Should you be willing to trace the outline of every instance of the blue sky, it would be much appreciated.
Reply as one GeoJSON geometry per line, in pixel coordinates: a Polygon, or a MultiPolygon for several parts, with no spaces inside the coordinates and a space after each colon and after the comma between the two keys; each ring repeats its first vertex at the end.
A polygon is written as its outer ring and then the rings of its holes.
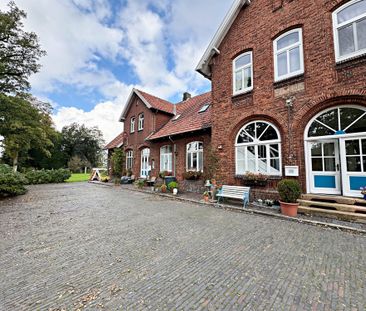
{"type": "MultiPolygon", "coordinates": [[[[32,93],[41,99],[51,102],[55,108],[53,118],[58,129],[73,122],[83,123],[89,126],[97,126],[102,130],[107,142],[123,130],[123,125],[118,122],[118,118],[133,87],[137,87],[160,97],[176,102],[180,101],[183,92],[188,91],[195,95],[210,89],[210,82],[194,71],[199,60],[233,1],[231,0],[72,0],[15,0],[16,4],[28,13],[28,17],[25,23],[25,28],[38,34],[42,47],[49,53],[41,60],[42,66],[41,72],[31,77],[32,93]]],[[[5,9],[7,4],[2,1],[0,8],[5,9]]]]}

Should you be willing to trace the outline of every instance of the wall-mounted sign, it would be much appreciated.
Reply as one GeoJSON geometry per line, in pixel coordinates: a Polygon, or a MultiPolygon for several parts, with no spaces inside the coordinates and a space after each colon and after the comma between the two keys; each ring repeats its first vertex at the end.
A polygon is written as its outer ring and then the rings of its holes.
{"type": "Polygon", "coordinates": [[[297,166],[285,166],[285,176],[292,177],[298,177],[299,175],[299,167],[297,166]]]}

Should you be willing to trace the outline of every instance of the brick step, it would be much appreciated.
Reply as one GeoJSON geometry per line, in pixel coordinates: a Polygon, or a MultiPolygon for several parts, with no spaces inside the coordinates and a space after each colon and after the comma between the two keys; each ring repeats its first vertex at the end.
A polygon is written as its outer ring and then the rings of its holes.
{"type": "Polygon", "coordinates": [[[324,216],[332,218],[335,218],[343,220],[365,223],[366,223],[366,214],[362,214],[351,212],[347,212],[330,210],[319,208],[301,206],[301,204],[298,209],[298,212],[303,214],[310,215],[324,216]]]}
{"type": "Polygon", "coordinates": [[[355,205],[366,207],[366,200],[360,199],[362,198],[346,197],[343,196],[325,195],[307,194],[303,194],[302,197],[303,200],[311,201],[316,200],[314,201],[331,202],[340,204],[355,205]]]}
{"type": "Polygon", "coordinates": [[[324,207],[337,210],[339,211],[350,212],[362,213],[366,214],[366,207],[362,206],[345,204],[334,203],[319,201],[301,200],[303,199],[297,201],[302,205],[300,206],[311,207],[316,207],[314,208],[320,207],[324,207]]]}

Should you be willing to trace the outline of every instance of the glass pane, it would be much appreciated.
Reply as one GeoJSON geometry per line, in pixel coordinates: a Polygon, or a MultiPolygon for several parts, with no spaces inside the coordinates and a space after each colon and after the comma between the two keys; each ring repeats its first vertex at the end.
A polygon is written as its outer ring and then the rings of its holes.
{"type": "Polygon", "coordinates": [[[294,49],[290,50],[290,72],[294,72],[300,70],[300,49],[301,48],[297,47],[294,49]]]}
{"type": "Polygon", "coordinates": [[[325,171],[329,171],[334,172],[336,171],[336,167],[335,158],[326,158],[325,161],[325,171]]]}
{"type": "Polygon", "coordinates": [[[312,170],[315,171],[323,171],[323,162],[322,158],[313,158],[312,161],[312,170]]]}
{"type": "Polygon", "coordinates": [[[259,145],[258,148],[258,157],[261,159],[266,159],[267,157],[267,147],[264,145],[259,145]]]}
{"type": "Polygon", "coordinates": [[[363,155],[366,155],[366,139],[362,139],[362,151],[363,155]]]}
{"type": "Polygon", "coordinates": [[[277,50],[280,50],[286,47],[296,43],[299,41],[299,34],[298,32],[294,32],[285,36],[279,40],[277,42],[277,50]]]}
{"type": "Polygon", "coordinates": [[[278,76],[286,75],[288,73],[287,56],[287,52],[285,52],[278,55],[277,56],[277,64],[278,76]]]}
{"type": "Polygon", "coordinates": [[[340,55],[343,56],[351,53],[355,51],[353,28],[352,24],[348,26],[338,30],[339,38],[339,47],[340,55]]]}
{"type": "Polygon", "coordinates": [[[270,157],[273,158],[279,157],[279,144],[275,144],[277,145],[270,145],[270,157]]]}
{"type": "Polygon", "coordinates": [[[253,142],[253,139],[248,136],[245,132],[246,131],[242,130],[239,135],[238,138],[237,143],[239,144],[244,143],[248,143],[253,142]]]}
{"type": "Polygon", "coordinates": [[[354,18],[364,13],[366,13],[366,1],[364,0],[357,2],[356,3],[352,5],[347,7],[338,13],[338,23],[342,23],[354,18]]]}
{"type": "Polygon", "coordinates": [[[334,143],[324,143],[324,156],[335,156],[335,148],[334,143]]]}
{"type": "Polygon", "coordinates": [[[309,137],[313,137],[324,136],[333,135],[334,133],[333,131],[315,121],[311,126],[309,130],[308,135],[309,137]]]}
{"type": "Polygon", "coordinates": [[[245,147],[237,147],[237,160],[241,160],[245,159],[245,147]]]}
{"type": "Polygon", "coordinates": [[[366,156],[364,156],[363,159],[363,172],[366,172],[366,156]]]}
{"type": "Polygon", "coordinates": [[[199,161],[198,165],[198,169],[199,171],[203,171],[203,152],[199,152],[198,155],[198,161],[199,159],[198,163],[199,161]]]}
{"type": "Polygon", "coordinates": [[[245,172],[245,147],[237,147],[237,160],[236,158],[237,164],[237,173],[240,174],[244,174],[245,172]]]}
{"type": "Polygon", "coordinates": [[[256,171],[255,158],[255,147],[253,146],[249,146],[247,149],[248,166],[247,170],[251,172],[255,172],[256,171]]]}
{"type": "Polygon", "coordinates": [[[203,150],[203,143],[198,143],[198,150],[203,150]]]}
{"type": "Polygon", "coordinates": [[[251,62],[251,58],[250,54],[246,54],[248,55],[244,55],[238,58],[235,62],[235,68],[237,69],[246,65],[250,64],[251,62]]]}
{"type": "Polygon", "coordinates": [[[348,172],[361,172],[361,157],[347,157],[347,168],[348,172]]]}
{"type": "Polygon", "coordinates": [[[197,168],[197,153],[193,153],[192,155],[191,166],[191,170],[194,170],[194,172],[197,168]]]}
{"type": "Polygon", "coordinates": [[[271,126],[267,128],[267,129],[263,134],[260,140],[263,141],[275,140],[279,138],[278,137],[276,130],[271,126]]]}
{"type": "Polygon", "coordinates": [[[353,108],[341,108],[340,111],[341,129],[344,130],[351,124],[361,116],[365,111],[359,109],[353,108]]]}
{"type": "Polygon", "coordinates": [[[238,91],[242,90],[243,88],[243,72],[244,71],[240,70],[235,73],[235,90],[238,91]]]}
{"type": "Polygon", "coordinates": [[[360,147],[359,140],[349,140],[351,141],[346,141],[346,155],[359,155],[360,153],[360,147]]]}
{"type": "Polygon", "coordinates": [[[263,174],[267,174],[267,160],[263,159],[260,159],[258,162],[258,172],[263,174]]]}
{"type": "Polygon", "coordinates": [[[270,162],[271,169],[270,174],[278,174],[280,170],[280,166],[279,162],[280,163],[279,159],[271,159],[270,162]]]}
{"type": "Polygon", "coordinates": [[[349,133],[355,133],[366,132],[366,113],[363,117],[348,129],[347,130],[346,132],[349,133]]]}
{"type": "Polygon", "coordinates": [[[255,123],[252,123],[248,125],[248,127],[247,125],[245,129],[246,131],[251,137],[256,138],[255,131],[255,123]]]}
{"type": "Polygon", "coordinates": [[[259,145],[258,148],[258,171],[262,173],[267,173],[267,147],[264,145],[259,145]]]}
{"type": "Polygon", "coordinates": [[[335,110],[331,110],[319,116],[317,119],[318,120],[328,126],[335,131],[333,133],[339,130],[338,119],[338,109],[333,109],[335,110]]]}
{"type": "Polygon", "coordinates": [[[251,87],[252,83],[251,71],[251,67],[249,67],[244,70],[244,88],[248,88],[251,87]]]}
{"type": "Polygon", "coordinates": [[[316,143],[312,145],[311,151],[311,155],[314,156],[322,156],[322,144],[320,143],[316,143]]]}
{"type": "Polygon", "coordinates": [[[359,51],[361,49],[365,49],[366,47],[366,19],[364,19],[356,23],[357,27],[357,33],[358,47],[359,51]]]}
{"type": "Polygon", "coordinates": [[[257,133],[256,137],[259,139],[263,133],[269,126],[269,125],[263,122],[256,122],[256,133],[257,133]]]}

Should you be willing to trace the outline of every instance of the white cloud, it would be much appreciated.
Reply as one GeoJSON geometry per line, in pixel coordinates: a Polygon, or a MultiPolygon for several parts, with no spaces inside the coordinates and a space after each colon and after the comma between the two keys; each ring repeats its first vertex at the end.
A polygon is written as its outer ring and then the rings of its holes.
{"type": "MultiPolygon", "coordinates": [[[[131,79],[118,80],[111,70],[102,64],[105,60],[117,68],[121,64],[131,67],[138,87],[164,98],[168,98],[186,91],[197,93],[204,87],[208,87],[208,81],[194,71],[195,67],[230,5],[232,1],[212,0],[197,0],[193,2],[185,0],[129,0],[119,3],[117,7],[112,7],[112,0],[15,0],[17,4],[29,14],[25,23],[26,29],[36,32],[45,51],[49,54],[41,60],[43,66],[41,72],[31,77],[34,94],[45,99],[54,92],[62,92],[62,85],[71,86],[85,96],[97,92],[106,98],[89,112],[76,107],[60,107],[57,103],[53,103],[57,110],[54,116],[55,123],[60,128],[73,122],[84,123],[88,126],[98,125],[103,132],[106,140],[111,139],[121,131],[121,125],[116,121],[132,88],[131,79]],[[123,5],[119,13],[115,8],[119,8],[123,5]]],[[[1,8],[6,7],[2,1],[1,8]]]]}

